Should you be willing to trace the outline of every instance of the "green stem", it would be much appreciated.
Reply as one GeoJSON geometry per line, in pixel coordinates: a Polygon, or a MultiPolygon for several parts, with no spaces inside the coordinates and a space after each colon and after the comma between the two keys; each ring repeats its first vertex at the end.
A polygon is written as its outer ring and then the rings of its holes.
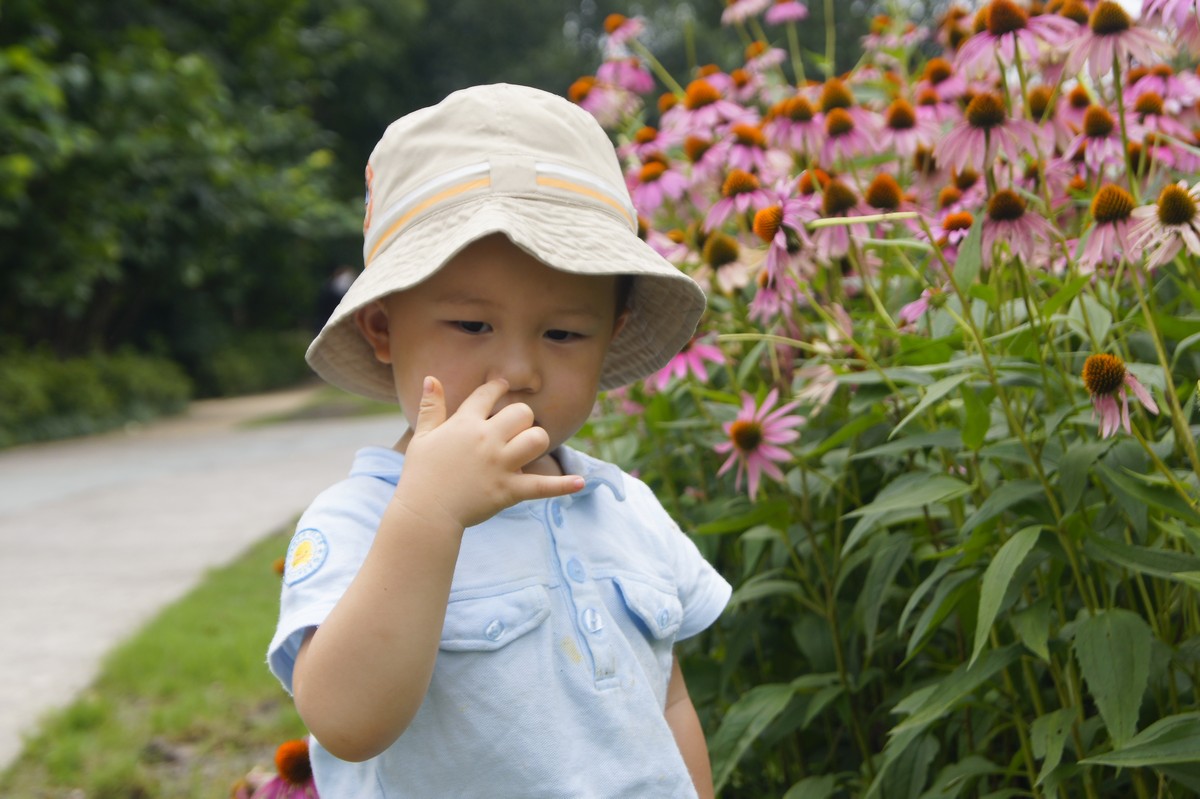
{"type": "Polygon", "coordinates": [[[795,82],[798,87],[803,87],[807,82],[800,49],[797,29],[794,21],[789,21],[786,28],[792,67],[793,69],[795,82]]]}
{"type": "Polygon", "coordinates": [[[629,43],[630,48],[643,58],[659,78],[678,98],[682,99],[686,93],[684,89],[654,55],[651,51],[635,39],[631,39],[629,43]]]}

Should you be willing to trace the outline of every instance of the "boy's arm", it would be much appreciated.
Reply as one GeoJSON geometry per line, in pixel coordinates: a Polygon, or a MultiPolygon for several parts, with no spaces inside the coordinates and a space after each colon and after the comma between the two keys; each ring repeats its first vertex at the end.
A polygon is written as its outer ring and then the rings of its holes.
{"type": "Polygon", "coordinates": [[[427,377],[399,485],[381,520],[376,537],[357,576],[322,625],[306,638],[296,658],[292,684],[296,707],[307,727],[325,749],[343,760],[361,761],[381,753],[405,731],[424,699],[436,659],[452,578],[464,529],[522,500],[563,495],[581,489],[582,477],[526,475],[520,469],[545,451],[548,441],[545,431],[534,426],[529,406],[513,404],[492,415],[492,410],[508,388],[502,379],[480,386],[447,420],[441,384],[427,377]]]}
{"type": "Polygon", "coordinates": [[[714,791],[711,767],[706,741],[696,712],[687,690],[677,656],[673,662],[672,672],[669,684],[664,714],[688,769],[700,799],[713,799],[714,791]]]}

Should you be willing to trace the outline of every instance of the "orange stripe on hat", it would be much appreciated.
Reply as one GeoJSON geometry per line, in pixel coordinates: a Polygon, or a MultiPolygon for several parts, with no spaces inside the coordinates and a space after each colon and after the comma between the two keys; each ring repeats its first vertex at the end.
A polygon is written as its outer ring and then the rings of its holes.
{"type": "Polygon", "coordinates": [[[409,221],[418,214],[444,201],[464,192],[489,186],[491,182],[490,176],[479,179],[465,182],[447,189],[426,199],[407,212],[386,229],[376,244],[371,250],[366,260],[366,266],[370,265],[379,250],[409,221]]]}

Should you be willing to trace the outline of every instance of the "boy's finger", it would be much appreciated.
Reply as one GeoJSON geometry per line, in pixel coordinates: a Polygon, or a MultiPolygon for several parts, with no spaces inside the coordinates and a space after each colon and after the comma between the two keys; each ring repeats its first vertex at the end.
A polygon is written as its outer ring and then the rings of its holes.
{"type": "Polygon", "coordinates": [[[441,425],[446,420],[446,414],[443,387],[436,377],[428,376],[423,381],[423,388],[414,429],[414,435],[430,431],[441,425]]]}
{"type": "Polygon", "coordinates": [[[459,405],[459,410],[474,414],[483,418],[490,417],[496,404],[508,390],[508,382],[500,377],[480,385],[459,405]]]}
{"type": "Polygon", "coordinates": [[[527,500],[534,499],[550,498],[575,493],[584,487],[584,477],[574,475],[558,476],[534,475],[525,475],[520,484],[521,499],[527,500]]]}

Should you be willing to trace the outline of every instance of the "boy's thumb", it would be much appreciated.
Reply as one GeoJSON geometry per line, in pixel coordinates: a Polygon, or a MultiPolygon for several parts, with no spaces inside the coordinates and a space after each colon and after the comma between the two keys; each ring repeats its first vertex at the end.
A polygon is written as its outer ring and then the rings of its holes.
{"type": "Polygon", "coordinates": [[[414,432],[417,434],[430,431],[441,425],[446,418],[444,394],[442,385],[435,377],[427,376],[423,382],[423,387],[414,432]]]}

